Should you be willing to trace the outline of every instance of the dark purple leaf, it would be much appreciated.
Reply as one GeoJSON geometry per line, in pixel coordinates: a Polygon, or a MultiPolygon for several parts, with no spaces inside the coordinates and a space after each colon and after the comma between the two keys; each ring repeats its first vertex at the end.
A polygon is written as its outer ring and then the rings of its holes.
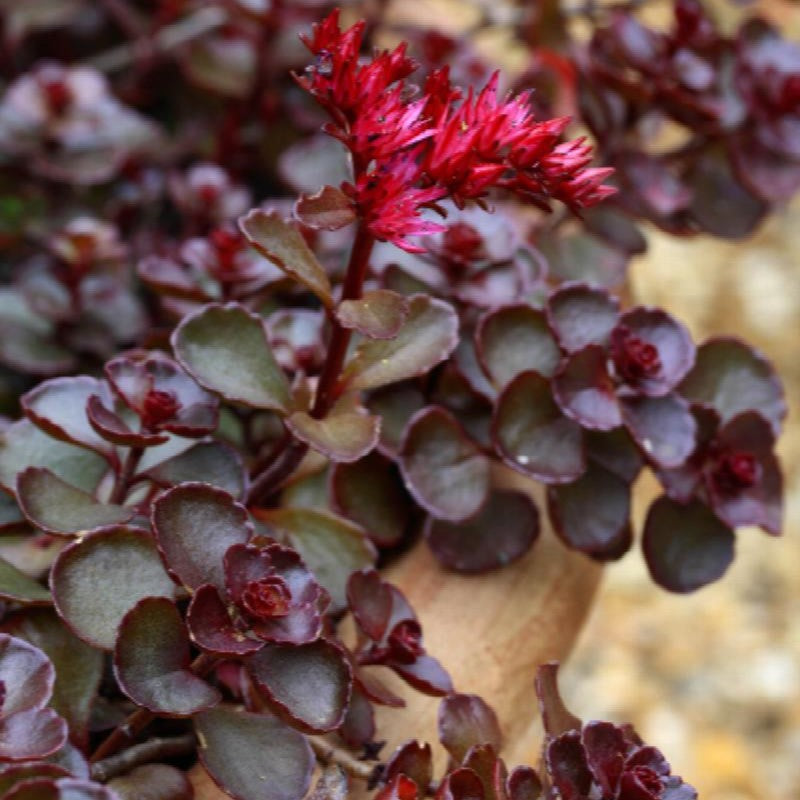
{"type": "Polygon", "coordinates": [[[442,781],[437,792],[437,800],[486,800],[482,781],[474,771],[464,767],[451,771],[442,781]]]}
{"type": "Polygon", "coordinates": [[[574,352],[590,344],[606,345],[619,317],[619,302],[606,291],[583,284],[566,284],[551,294],[548,300],[547,309],[548,320],[561,347],[568,352],[574,352]]]}
{"type": "Polygon", "coordinates": [[[559,236],[553,234],[537,243],[547,259],[552,275],[563,282],[576,281],[603,288],[614,288],[623,283],[626,277],[629,257],[625,251],[604,241],[596,236],[581,231],[559,236]]]}
{"type": "Polygon", "coordinates": [[[157,445],[167,442],[169,437],[163,434],[153,434],[134,432],[121,417],[104,405],[102,399],[97,395],[92,395],[87,402],[86,413],[90,424],[96,433],[111,443],[127,447],[145,447],[157,445]]]}
{"type": "Polygon", "coordinates": [[[691,592],[720,578],[731,564],[734,556],[734,536],[732,531],[698,500],[693,500],[687,504],[680,504],[663,495],[651,505],[644,527],[642,545],[647,565],[654,580],[661,586],[671,591],[683,593],[691,592]]]}
{"type": "Polygon", "coordinates": [[[217,588],[209,583],[198,588],[193,595],[187,612],[186,621],[191,640],[203,650],[220,655],[240,656],[252,654],[263,646],[263,642],[247,636],[234,625],[227,608],[217,588]]]}
{"type": "Polygon", "coordinates": [[[463,760],[463,766],[474,771],[479,777],[482,783],[486,800],[506,800],[505,788],[508,775],[506,765],[498,756],[496,748],[490,744],[483,744],[470,747],[463,760]]]}
{"type": "Polygon", "coordinates": [[[542,784],[537,772],[530,767],[524,766],[519,766],[514,769],[509,776],[506,783],[506,792],[509,800],[539,800],[542,794],[542,784]]]}
{"type": "Polygon", "coordinates": [[[630,484],[636,479],[644,464],[642,456],[627,430],[623,426],[609,431],[584,431],[584,440],[588,458],[605,468],[630,484]]]}
{"type": "Polygon", "coordinates": [[[720,463],[708,473],[706,485],[711,506],[719,518],[732,528],[756,524],[772,535],[780,535],[782,524],[783,480],[780,466],[772,450],[775,441],[769,423],[757,412],[746,412],[733,418],[720,430],[715,443],[723,457],[742,457],[749,460],[754,466],[754,480],[751,485],[737,486],[719,477],[720,463]]]}
{"type": "Polygon", "coordinates": [[[589,345],[582,350],[567,356],[565,360],[553,379],[553,395],[565,414],[586,428],[604,431],[617,427],[623,422],[613,383],[607,368],[607,360],[605,350],[597,345],[589,345]]]}
{"type": "Polygon", "coordinates": [[[191,800],[194,796],[192,786],[185,772],[177,768],[164,764],[146,764],[135,768],[125,775],[114,778],[108,784],[108,788],[116,793],[120,800],[191,800]]]}
{"type": "Polygon", "coordinates": [[[381,640],[386,632],[392,612],[393,597],[389,585],[384,582],[377,571],[373,569],[367,569],[352,573],[347,586],[347,598],[349,607],[359,626],[370,639],[377,642],[381,640]]]}
{"type": "Polygon", "coordinates": [[[570,731],[560,735],[548,743],[545,749],[545,760],[548,774],[554,787],[562,800],[581,800],[588,796],[592,781],[592,777],[589,771],[578,731],[570,731]]]}
{"type": "Polygon", "coordinates": [[[114,656],[114,672],[121,688],[136,704],[160,715],[183,717],[192,715],[216,705],[221,699],[220,693],[190,670],[190,657],[189,640],[178,608],[167,598],[150,597],[142,600],[126,614],[120,625],[114,656]]]}
{"type": "Polygon", "coordinates": [[[438,733],[441,743],[456,762],[461,763],[471,747],[478,745],[491,745],[498,751],[502,744],[502,736],[497,717],[493,709],[481,698],[476,695],[453,694],[446,697],[440,702],[438,712],[438,733]]]}
{"type": "Polygon", "coordinates": [[[582,215],[584,223],[589,230],[612,246],[630,255],[636,255],[644,253],[647,248],[647,241],[634,222],[622,211],[606,202],[592,208],[583,210],[582,215]]]}
{"type": "Polygon", "coordinates": [[[776,435],[780,433],[782,422],[786,414],[786,403],[781,383],[770,363],[757,351],[746,344],[734,338],[716,337],[706,341],[698,348],[696,363],[679,388],[680,392],[691,401],[708,405],[718,412],[723,424],[745,410],[756,410],[769,421],[776,435]]]}
{"type": "Polygon", "coordinates": [[[676,468],[684,463],[694,451],[697,432],[695,419],[690,410],[689,405],[682,397],[673,394],[660,397],[630,397],[622,399],[620,404],[625,425],[633,438],[652,461],[661,468],[676,468]]]}
{"type": "Polygon", "coordinates": [[[350,747],[357,748],[362,747],[373,740],[376,732],[376,728],[373,708],[367,696],[360,689],[356,683],[352,689],[350,701],[343,721],[338,731],[339,734],[350,747]]]}
{"type": "Polygon", "coordinates": [[[194,720],[200,743],[198,750],[202,763],[216,783],[236,800],[296,800],[304,796],[309,787],[315,758],[305,737],[269,715],[248,713],[221,706],[197,715],[194,720]]]}
{"type": "Polygon", "coordinates": [[[484,371],[498,389],[502,388],[521,372],[533,370],[547,377],[553,374],[559,362],[560,356],[559,348],[548,325],[544,312],[527,305],[509,305],[489,312],[481,318],[475,333],[477,354],[484,371]]]}
{"type": "Polygon", "coordinates": [[[59,614],[76,635],[93,646],[108,650],[114,647],[119,625],[126,613],[145,597],[174,598],[175,586],[165,571],[152,538],[144,532],[131,528],[120,527],[89,535],[66,547],[58,556],[52,570],[50,580],[54,601],[59,614]]]}
{"type": "Polygon", "coordinates": [[[433,696],[443,696],[453,691],[452,682],[448,674],[436,659],[428,655],[421,655],[411,664],[391,664],[392,669],[404,680],[415,689],[425,694],[433,696]]]}
{"type": "Polygon", "coordinates": [[[334,465],[330,475],[331,500],[334,510],[362,526],[372,541],[380,547],[391,547],[400,541],[408,525],[410,514],[409,498],[394,464],[376,452],[374,452],[354,463],[334,465]]]}
{"type": "Polygon", "coordinates": [[[433,779],[433,762],[431,746],[427,743],[422,744],[414,740],[409,740],[399,747],[386,762],[385,773],[385,778],[388,783],[401,774],[411,778],[417,786],[424,792],[433,779]]]}
{"type": "Polygon", "coordinates": [[[380,416],[382,421],[380,435],[380,442],[378,446],[381,452],[392,459],[396,458],[408,422],[416,412],[425,406],[425,398],[421,391],[412,383],[408,382],[386,387],[369,395],[366,404],[370,411],[380,416]]]}
{"type": "Polygon", "coordinates": [[[152,517],[153,531],[165,564],[176,581],[192,590],[208,583],[224,589],[223,556],[231,545],[248,542],[253,531],[246,509],[235,501],[228,493],[205,484],[180,484],[164,494],[153,504],[152,517]]]}
{"type": "Polygon", "coordinates": [[[619,558],[630,544],[630,487],[628,483],[599,465],[591,463],[582,477],[570,484],[548,487],[548,510],[554,529],[567,546],[601,560],[619,558]]]}
{"type": "Polygon", "coordinates": [[[575,480],[586,468],[582,429],[576,422],[565,417],[553,399],[549,382],[536,372],[523,372],[506,386],[496,404],[492,425],[492,433],[496,448],[510,467],[545,483],[561,483],[575,480]]]}
{"type": "Polygon", "coordinates": [[[482,572],[505,566],[523,555],[534,544],[539,534],[539,519],[536,507],[527,495],[514,491],[494,490],[490,496],[488,502],[477,516],[464,523],[450,523],[429,518],[425,527],[425,535],[430,547],[442,565],[459,572],[482,572]]]}
{"type": "Polygon", "coordinates": [[[617,789],[624,765],[624,756],[628,749],[628,745],[621,729],[611,723],[592,721],[585,726],[582,732],[582,740],[584,747],[588,766],[595,780],[605,795],[613,796],[617,789]]]}
{"type": "Polygon", "coordinates": [[[399,464],[407,488],[420,505],[438,519],[458,522],[475,516],[487,502],[490,488],[490,461],[466,435],[454,416],[441,407],[431,406],[415,414],[407,429],[401,446],[399,464]]]}
{"type": "Polygon", "coordinates": [[[249,673],[264,696],[272,711],[294,727],[309,733],[321,733],[337,729],[342,722],[350,699],[353,673],[341,647],[323,639],[314,642],[300,645],[268,645],[246,660],[249,673]]]}
{"type": "Polygon", "coordinates": [[[258,518],[287,535],[290,543],[298,552],[308,567],[331,596],[331,610],[334,614],[347,606],[346,591],[347,581],[352,573],[374,563],[377,553],[361,528],[349,521],[335,515],[310,509],[290,508],[281,508],[269,510],[259,510],[258,518]]]}

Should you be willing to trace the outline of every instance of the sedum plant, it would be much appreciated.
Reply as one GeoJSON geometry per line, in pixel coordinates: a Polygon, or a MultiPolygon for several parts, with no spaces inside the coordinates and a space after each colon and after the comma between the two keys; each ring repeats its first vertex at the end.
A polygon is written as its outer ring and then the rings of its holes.
{"type": "Polygon", "coordinates": [[[780,381],[764,356],[738,338],[718,337],[699,343],[664,309],[630,305],[624,291],[626,264],[647,245],[635,222],[643,218],[677,235],[743,236],[796,188],[799,50],[757,20],[727,38],[694,0],[676,0],[674,29],[656,33],[637,20],[633,3],[604,12],[590,4],[592,39],[570,45],[568,16],[553,2],[548,14],[516,17],[517,39],[531,46],[531,61],[514,88],[463,42],[433,30],[411,30],[394,50],[375,49],[381,14],[343,27],[340,12],[324,3],[107,3],[89,31],[76,23],[82,4],[41,1],[42,15],[1,4],[10,57],[0,108],[0,244],[10,263],[0,295],[0,384],[5,412],[0,449],[0,799],[191,798],[186,772],[198,760],[224,792],[239,800],[300,800],[309,791],[316,762],[324,767],[311,796],[345,800],[350,779],[363,781],[382,800],[536,800],[691,800],[697,793],[628,727],[572,717],[559,700],[553,665],[541,667],[537,683],[546,731],[542,765],[505,770],[498,720],[484,700],[456,692],[444,664],[426,650],[417,612],[379,570],[422,537],[445,571],[476,573],[499,569],[536,547],[543,513],[565,546],[601,562],[619,560],[638,540],[654,582],[672,592],[690,592],[720,578],[733,560],[736,528],[755,525],[774,536],[781,532],[782,478],[773,448],[787,410],[780,381]],[[430,746],[411,740],[392,755],[381,754],[373,708],[405,704],[386,679],[390,672],[421,693],[440,697],[439,734],[450,764],[434,781],[430,746]],[[640,532],[630,524],[631,487],[644,469],[661,483],[640,532]],[[670,123],[692,134],[674,153],[650,152],[651,133],[670,123]],[[504,468],[544,485],[544,506],[497,479],[504,468]],[[54,62],[49,28],[63,32],[64,63],[54,62]],[[594,135],[567,138],[573,116],[594,135]]]}

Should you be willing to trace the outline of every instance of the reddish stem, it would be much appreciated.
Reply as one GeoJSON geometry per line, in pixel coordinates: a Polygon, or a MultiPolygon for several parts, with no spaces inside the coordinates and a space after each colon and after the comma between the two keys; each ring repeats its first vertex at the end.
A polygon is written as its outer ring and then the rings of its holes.
{"type": "MultiPolygon", "coordinates": [[[[319,419],[325,416],[338,398],[338,382],[344,363],[352,332],[340,324],[335,316],[331,315],[332,333],[326,362],[319,380],[314,407],[311,412],[312,416],[319,419]]],[[[369,259],[375,240],[362,221],[358,228],[349,261],[341,298],[343,300],[358,299],[361,295],[368,269],[369,259]]]]}

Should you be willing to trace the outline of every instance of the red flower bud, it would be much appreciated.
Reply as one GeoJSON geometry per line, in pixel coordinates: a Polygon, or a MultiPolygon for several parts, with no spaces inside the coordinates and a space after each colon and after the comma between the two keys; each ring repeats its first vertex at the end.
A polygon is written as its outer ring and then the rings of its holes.
{"type": "Polygon", "coordinates": [[[242,593],[241,603],[245,611],[254,618],[264,620],[286,616],[290,609],[292,597],[290,589],[284,580],[278,576],[270,576],[257,580],[248,582],[242,593]]]}
{"type": "Polygon", "coordinates": [[[152,429],[175,416],[181,405],[174,393],[161,390],[150,390],[145,397],[141,414],[142,422],[145,428],[152,429]]]}
{"type": "Polygon", "coordinates": [[[401,664],[412,664],[419,656],[423,655],[425,651],[421,641],[422,633],[421,627],[417,621],[409,619],[400,622],[393,628],[388,638],[389,659],[401,664]]]}
{"type": "Polygon", "coordinates": [[[733,493],[749,488],[756,484],[760,478],[761,468],[754,454],[746,451],[727,451],[717,461],[712,476],[715,486],[720,492],[733,493]]]}

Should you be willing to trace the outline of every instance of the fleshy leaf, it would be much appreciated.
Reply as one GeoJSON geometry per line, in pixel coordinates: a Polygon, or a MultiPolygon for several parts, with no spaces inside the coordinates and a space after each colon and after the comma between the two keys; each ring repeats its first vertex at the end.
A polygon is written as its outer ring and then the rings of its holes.
{"type": "Polygon", "coordinates": [[[193,715],[217,704],[222,697],[217,690],[189,670],[190,660],[189,640],[179,610],[169,599],[161,597],[149,597],[142,600],[126,614],[120,625],[114,656],[114,671],[121,688],[136,704],[160,715],[184,717],[193,715]]]}
{"type": "Polygon", "coordinates": [[[98,650],[89,646],[73,635],[53,611],[49,609],[27,609],[12,616],[3,622],[3,629],[27,641],[42,650],[55,667],[55,681],[50,706],[68,722],[70,730],[70,738],[78,747],[85,747],[87,740],[89,719],[103,671],[103,654],[98,650]]]}
{"type": "Polygon", "coordinates": [[[615,474],[628,483],[633,483],[644,465],[644,460],[641,454],[629,433],[623,426],[610,431],[584,431],[584,440],[588,457],[609,471],[615,474]]]}
{"type": "Polygon", "coordinates": [[[732,562],[734,555],[734,533],[702,503],[695,499],[686,504],[681,504],[663,495],[651,505],[645,523],[642,541],[643,552],[652,577],[660,586],[673,592],[686,593],[691,592],[720,578],[732,562]]]}
{"type": "Polygon", "coordinates": [[[607,369],[607,360],[604,348],[597,345],[590,345],[581,350],[568,356],[553,379],[553,395],[565,414],[586,428],[594,430],[609,430],[621,424],[622,419],[614,387],[607,369]]]}
{"type": "Polygon", "coordinates": [[[306,226],[316,230],[335,231],[355,221],[356,217],[352,202],[342,191],[330,185],[327,185],[314,194],[304,194],[300,197],[295,205],[295,216],[306,226]]]}
{"type": "Polygon", "coordinates": [[[117,796],[108,788],[93,781],[68,777],[53,780],[42,778],[20,784],[6,796],[3,800],[118,800],[117,796]]]}
{"type": "Polygon", "coordinates": [[[629,257],[623,250],[587,232],[580,231],[557,237],[540,240],[537,245],[547,259],[552,275],[562,281],[579,281],[603,288],[613,288],[623,283],[626,277],[629,257]]]}
{"type": "Polygon", "coordinates": [[[21,509],[33,525],[53,535],[69,535],[81,533],[102,527],[125,523],[134,516],[135,510],[118,505],[100,503],[90,495],[60,479],[48,469],[32,467],[20,474],[17,483],[17,495],[21,509]]]}
{"type": "Polygon", "coordinates": [[[211,441],[197,443],[185,451],[156,465],[144,474],[161,487],[170,487],[181,483],[202,481],[225,491],[237,498],[241,497],[247,484],[247,477],[241,457],[235,449],[221,442],[211,441]]]}
{"type": "Polygon", "coordinates": [[[334,409],[324,419],[317,419],[305,412],[298,411],[290,415],[286,420],[286,425],[296,437],[333,461],[349,463],[356,461],[371,451],[378,442],[380,431],[380,418],[355,409],[334,409]]]}
{"type": "Polygon", "coordinates": [[[184,771],[165,764],[145,764],[135,768],[125,775],[114,778],[108,784],[108,788],[116,793],[120,800],[192,800],[193,796],[192,786],[184,771]]]}
{"type": "Polygon", "coordinates": [[[287,534],[291,545],[297,550],[308,567],[331,596],[331,609],[334,613],[346,607],[346,587],[349,576],[357,570],[373,564],[376,558],[375,548],[366,537],[363,530],[353,523],[335,515],[311,509],[290,508],[253,511],[256,517],[287,534]]]}
{"type": "Polygon", "coordinates": [[[619,317],[619,302],[605,290],[582,284],[568,284],[559,288],[550,296],[547,306],[548,319],[559,343],[568,352],[575,352],[590,344],[606,345],[619,317]]]}
{"type": "Polygon", "coordinates": [[[4,559],[0,557],[0,598],[25,605],[48,605],[52,603],[50,592],[36,581],[4,559]]]}
{"type": "Polygon", "coordinates": [[[371,339],[391,339],[395,337],[407,319],[409,312],[409,306],[407,297],[387,289],[380,289],[366,292],[358,300],[343,300],[336,309],[336,317],[343,327],[355,330],[371,339]]]}
{"type": "Polygon", "coordinates": [[[620,316],[618,328],[626,330],[642,341],[653,346],[657,350],[660,369],[656,375],[637,377],[634,384],[637,391],[650,396],[661,396],[672,390],[688,373],[695,361],[695,346],[686,327],[662,310],[655,308],[637,307],[620,316]]]}
{"type": "Polygon", "coordinates": [[[549,382],[537,372],[524,372],[512,380],[503,391],[495,407],[492,428],[493,438],[498,450],[507,464],[515,470],[548,484],[568,482],[574,480],[584,472],[586,465],[582,430],[576,422],[566,417],[553,399],[549,382]]]}
{"type": "Polygon", "coordinates": [[[760,353],[741,341],[733,338],[717,337],[708,340],[698,348],[695,365],[680,386],[679,391],[692,401],[709,405],[719,413],[723,424],[741,412],[751,410],[757,411],[770,422],[776,436],[780,433],[782,422],[786,415],[786,404],[781,383],[770,363],[760,353]]]}
{"type": "Polygon", "coordinates": [[[448,752],[457,763],[462,762],[468,751],[475,745],[491,745],[498,752],[502,743],[502,737],[497,717],[493,709],[477,695],[453,694],[444,698],[440,703],[438,711],[438,725],[439,739],[448,752]]]}
{"type": "Polygon", "coordinates": [[[252,407],[287,413],[291,405],[290,391],[286,377],[273,355],[262,319],[240,305],[232,303],[225,305],[209,305],[184,318],[172,335],[172,346],[181,365],[204,387],[219,394],[226,400],[252,407]]]}
{"type": "Polygon", "coordinates": [[[578,550],[601,560],[618,558],[630,547],[630,488],[627,482],[595,463],[590,463],[585,473],[574,482],[566,485],[548,487],[548,511],[555,530],[568,547],[578,550]]]}
{"type": "Polygon", "coordinates": [[[423,790],[430,785],[433,779],[433,762],[431,746],[427,743],[422,744],[417,741],[411,740],[400,746],[392,755],[386,763],[384,777],[387,782],[391,781],[398,775],[404,775],[412,779],[417,786],[423,790]]]}
{"type": "Polygon", "coordinates": [[[367,399],[366,404],[370,411],[380,416],[382,421],[381,427],[379,448],[384,455],[394,459],[398,452],[408,422],[415,413],[425,406],[425,398],[421,391],[411,382],[386,387],[371,394],[367,399]]]}
{"type": "Polygon", "coordinates": [[[168,436],[163,434],[152,434],[133,431],[121,417],[104,405],[99,395],[91,395],[87,401],[86,412],[90,424],[95,432],[108,442],[127,447],[145,447],[157,445],[168,441],[168,436]]]}
{"type": "Polygon", "coordinates": [[[305,737],[269,715],[244,712],[225,707],[218,707],[195,716],[194,721],[200,743],[199,754],[204,766],[216,783],[236,800],[297,800],[304,796],[309,787],[315,759],[305,737]]]}
{"type": "Polygon", "coordinates": [[[546,769],[554,787],[560,797],[581,798],[587,796],[591,788],[592,782],[592,777],[587,765],[585,754],[578,731],[569,731],[546,743],[545,756],[546,769]]]}
{"type": "Polygon", "coordinates": [[[263,693],[272,711],[294,727],[309,733],[322,733],[336,729],[342,723],[350,697],[352,678],[350,665],[339,647],[323,639],[300,645],[267,645],[247,660],[248,672],[263,693]]]}
{"type": "Polygon", "coordinates": [[[412,419],[406,431],[401,447],[399,464],[407,487],[418,503],[438,519],[460,522],[477,514],[487,501],[490,489],[490,464],[488,459],[466,435],[454,416],[444,408],[432,406],[417,413],[412,419]]]}
{"type": "Polygon", "coordinates": [[[368,637],[377,642],[382,639],[386,631],[392,612],[393,596],[389,586],[375,569],[365,569],[354,573],[350,576],[347,587],[347,598],[349,607],[355,618],[358,625],[368,637]]]}
{"type": "Polygon", "coordinates": [[[55,438],[81,446],[87,447],[107,457],[112,451],[112,445],[96,433],[89,422],[86,412],[86,405],[91,395],[100,395],[110,406],[112,401],[109,387],[105,382],[86,376],[54,378],[39,384],[21,397],[21,405],[27,416],[40,428],[55,438]]]}
{"type": "Polygon", "coordinates": [[[187,611],[186,622],[192,641],[203,650],[220,655],[248,655],[263,647],[263,642],[247,637],[234,626],[227,608],[217,588],[208,583],[195,591],[187,611]]]}
{"type": "Polygon", "coordinates": [[[254,209],[239,220],[239,227],[252,246],[291,277],[299,282],[316,295],[326,307],[332,307],[331,287],[327,274],[297,228],[284,220],[279,212],[254,209]]]}
{"type": "Polygon", "coordinates": [[[390,340],[366,340],[360,343],[342,375],[342,385],[352,389],[373,389],[423,374],[448,357],[456,347],[458,339],[458,317],[450,305],[438,299],[419,294],[408,298],[408,317],[394,338],[390,340]]]}
{"type": "Polygon", "coordinates": [[[23,711],[5,716],[0,721],[0,761],[26,761],[43,758],[53,754],[63,746],[67,738],[67,727],[65,721],[50,708],[23,711]]]}
{"type": "Polygon", "coordinates": [[[542,796],[543,788],[541,780],[535,770],[527,766],[519,766],[514,769],[509,776],[506,782],[506,793],[509,800],[538,800],[542,796]]]}
{"type": "Polygon", "coordinates": [[[207,484],[193,483],[178,485],[161,496],[153,505],[152,516],[153,531],[168,571],[181,584],[193,590],[209,582],[221,589],[225,587],[223,556],[231,545],[247,543],[252,534],[252,527],[245,508],[236,502],[228,493],[207,484]]]}
{"type": "Polygon", "coordinates": [[[93,646],[109,650],[113,648],[120,623],[127,612],[145,597],[174,597],[175,587],[164,569],[154,542],[146,533],[132,528],[120,527],[91,534],[65,548],[58,556],[51,572],[51,588],[59,615],[80,638],[93,646]]]}
{"type": "Polygon", "coordinates": [[[538,511],[530,498],[521,492],[496,490],[490,496],[488,502],[477,516],[464,523],[450,523],[429,518],[425,527],[425,535],[432,550],[438,559],[444,566],[459,572],[481,572],[507,565],[524,554],[535,542],[539,534],[539,524],[538,511]]]}
{"type": "Polygon", "coordinates": [[[378,546],[389,547],[399,543],[409,522],[409,499],[395,466],[389,460],[374,452],[351,464],[335,464],[330,476],[331,494],[334,510],[363,527],[372,541],[378,546]]]}
{"type": "Polygon", "coordinates": [[[412,664],[404,664],[394,663],[390,666],[401,678],[418,691],[431,696],[443,696],[453,691],[452,681],[448,673],[436,659],[426,654],[418,657],[412,664]]]}
{"type": "Polygon", "coordinates": [[[663,468],[672,468],[683,464],[694,451],[697,431],[695,419],[690,410],[689,405],[683,398],[673,394],[660,397],[629,397],[621,401],[622,416],[626,426],[632,437],[655,464],[663,468]]]}
{"type": "Polygon", "coordinates": [[[376,730],[374,710],[369,700],[356,684],[354,685],[344,719],[337,732],[349,747],[358,748],[374,740],[376,730]]]}
{"type": "Polygon", "coordinates": [[[498,388],[502,388],[523,371],[534,370],[549,378],[555,371],[560,359],[560,350],[550,330],[544,312],[526,305],[504,306],[486,314],[479,323],[475,336],[479,360],[488,376],[498,388]]]}
{"type": "Polygon", "coordinates": [[[106,461],[95,452],[55,439],[46,434],[25,418],[13,424],[0,435],[0,484],[10,492],[16,492],[17,474],[32,466],[48,468],[59,477],[72,483],[77,487],[91,492],[95,489],[108,468],[106,461]]]}

